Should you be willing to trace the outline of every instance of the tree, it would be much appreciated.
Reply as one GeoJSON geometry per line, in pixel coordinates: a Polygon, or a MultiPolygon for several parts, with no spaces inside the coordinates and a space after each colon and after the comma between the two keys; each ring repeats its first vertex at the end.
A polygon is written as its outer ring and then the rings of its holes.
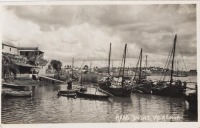
{"type": "Polygon", "coordinates": [[[90,69],[89,68],[88,64],[87,66],[86,64],[83,69],[86,70],[90,69]]]}
{"type": "Polygon", "coordinates": [[[28,59],[30,64],[35,65],[36,65],[36,60],[38,53],[39,52],[29,52],[27,56],[27,60],[28,59]]]}
{"type": "Polygon", "coordinates": [[[60,79],[61,68],[62,66],[62,62],[61,62],[57,60],[51,60],[51,62],[50,63],[54,70],[55,69],[57,71],[57,75],[54,77],[58,77],[56,78],[60,79]]]}
{"type": "Polygon", "coordinates": [[[57,60],[51,60],[51,62],[50,63],[52,67],[59,73],[61,70],[62,64],[63,63],[57,60]]]}

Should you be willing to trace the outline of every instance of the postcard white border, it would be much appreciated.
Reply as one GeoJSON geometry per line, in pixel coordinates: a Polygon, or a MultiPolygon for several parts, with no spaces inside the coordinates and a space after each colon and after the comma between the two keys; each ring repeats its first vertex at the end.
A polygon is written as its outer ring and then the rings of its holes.
{"type": "MultiPolygon", "coordinates": [[[[197,82],[200,83],[200,78],[199,80],[200,72],[199,74],[200,64],[200,55],[199,51],[200,47],[199,41],[200,37],[199,35],[200,27],[200,1],[31,1],[33,2],[26,1],[22,1],[14,0],[11,2],[0,2],[0,40],[2,41],[2,12],[2,6],[7,5],[116,5],[121,4],[119,5],[136,4],[146,4],[144,5],[153,4],[196,4],[197,12],[196,10],[197,19],[196,24],[197,22],[197,34],[197,74],[197,82]]],[[[92,128],[96,127],[101,128],[101,127],[108,128],[129,128],[133,127],[138,128],[178,128],[200,128],[199,117],[200,110],[198,110],[198,122],[148,122],[118,123],[63,123],[35,124],[1,124],[1,128],[53,128],[61,128],[65,127],[82,128],[92,128]]],[[[198,86],[198,93],[200,89],[198,86]]],[[[200,98],[199,94],[198,96],[198,100],[200,98]]],[[[200,105],[199,101],[198,103],[198,107],[200,105]]],[[[1,57],[2,57],[1,55],[0,60],[2,60],[1,57]]],[[[1,80],[0,83],[1,85],[1,80]]]]}

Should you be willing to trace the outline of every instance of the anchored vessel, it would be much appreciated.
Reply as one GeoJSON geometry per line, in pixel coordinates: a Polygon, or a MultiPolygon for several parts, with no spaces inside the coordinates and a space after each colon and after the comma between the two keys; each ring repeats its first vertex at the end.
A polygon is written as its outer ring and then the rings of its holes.
{"type": "Polygon", "coordinates": [[[109,76],[105,79],[107,80],[101,81],[100,80],[99,85],[100,89],[104,90],[110,93],[115,96],[126,97],[130,97],[131,95],[132,88],[131,85],[130,81],[126,80],[124,76],[124,72],[126,60],[127,44],[125,44],[124,52],[122,62],[122,67],[121,67],[119,72],[119,76],[116,81],[113,80],[111,75],[110,74],[110,64],[111,48],[111,43],[110,46],[109,54],[108,67],[108,74],[109,76]]]}
{"type": "Polygon", "coordinates": [[[111,95],[108,94],[104,92],[100,91],[99,91],[98,87],[96,88],[94,90],[94,88],[90,88],[88,89],[93,89],[93,90],[94,91],[90,91],[87,89],[88,90],[81,89],[78,91],[77,92],[77,96],[80,97],[94,99],[108,99],[111,95]]]}
{"type": "Polygon", "coordinates": [[[57,94],[58,96],[62,96],[76,98],[77,96],[77,91],[78,93],[79,89],[73,89],[73,84],[72,86],[73,82],[74,74],[73,70],[74,66],[74,57],[72,60],[72,65],[71,70],[72,72],[71,77],[67,83],[68,85],[67,86],[67,90],[61,90],[57,91],[58,93],[57,94]]]}
{"type": "MultiPolygon", "coordinates": [[[[159,81],[156,85],[156,87],[152,88],[152,93],[156,95],[170,96],[173,97],[183,97],[184,95],[185,90],[186,86],[186,82],[184,82],[184,83],[180,81],[181,80],[175,80],[173,79],[174,69],[174,64],[176,47],[177,35],[175,35],[172,51],[170,55],[170,57],[168,61],[167,60],[167,64],[169,64],[171,60],[171,66],[170,81],[159,81]],[[184,87],[183,85],[184,84],[184,87]]],[[[166,75],[164,72],[164,79],[166,75]]]]}
{"type": "MultiPolygon", "coordinates": [[[[139,71],[136,70],[135,73],[135,75],[133,79],[133,91],[131,92],[136,93],[151,94],[152,92],[152,86],[153,84],[151,80],[147,80],[147,74],[146,70],[145,73],[142,73],[142,49],[141,49],[139,58],[138,62],[136,66],[136,69],[138,69],[138,64],[139,66],[139,71]]],[[[146,58],[146,68],[144,69],[147,69],[147,55],[146,58]]]]}
{"type": "Polygon", "coordinates": [[[22,90],[26,90],[24,89],[28,87],[23,85],[18,85],[10,83],[2,83],[2,87],[8,88],[22,90]]]}

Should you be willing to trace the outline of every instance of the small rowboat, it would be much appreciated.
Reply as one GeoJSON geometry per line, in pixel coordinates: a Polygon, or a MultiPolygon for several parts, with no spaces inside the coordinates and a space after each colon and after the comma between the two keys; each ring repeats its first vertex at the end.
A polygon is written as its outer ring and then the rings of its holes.
{"type": "Polygon", "coordinates": [[[8,88],[17,89],[23,90],[28,86],[23,86],[9,83],[2,83],[2,87],[8,88]]]}
{"type": "Polygon", "coordinates": [[[79,91],[79,89],[75,89],[73,90],[64,90],[58,91],[58,96],[62,96],[76,98],[77,97],[77,93],[76,95],[77,91],[79,91]]]}
{"type": "Polygon", "coordinates": [[[31,97],[32,95],[32,91],[5,91],[1,94],[5,97],[31,97]]]}
{"type": "Polygon", "coordinates": [[[77,94],[76,93],[73,93],[69,94],[61,94],[57,96],[63,96],[73,98],[77,99],[75,98],[77,98],[77,94]]]}

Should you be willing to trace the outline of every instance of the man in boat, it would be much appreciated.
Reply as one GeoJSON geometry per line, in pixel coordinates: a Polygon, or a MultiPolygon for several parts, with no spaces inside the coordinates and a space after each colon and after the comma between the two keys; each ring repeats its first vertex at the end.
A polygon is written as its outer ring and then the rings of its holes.
{"type": "Polygon", "coordinates": [[[67,89],[70,90],[72,89],[72,78],[70,77],[67,83],[68,84],[67,89]]]}

